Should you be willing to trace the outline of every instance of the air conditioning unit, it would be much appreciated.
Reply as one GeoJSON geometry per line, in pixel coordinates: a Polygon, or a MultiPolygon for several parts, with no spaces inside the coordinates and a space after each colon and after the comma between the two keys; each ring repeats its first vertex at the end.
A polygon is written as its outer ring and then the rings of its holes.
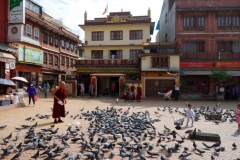
{"type": "Polygon", "coordinates": [[[14,62],[11,62],[9,66],[10,66],[10,69],[15,69],[16,66],[14,62]]]}
{"type": "Polygon", "coordinates": [[[85,41],[85,45],[88,45],[88,41],[85,41]]]}

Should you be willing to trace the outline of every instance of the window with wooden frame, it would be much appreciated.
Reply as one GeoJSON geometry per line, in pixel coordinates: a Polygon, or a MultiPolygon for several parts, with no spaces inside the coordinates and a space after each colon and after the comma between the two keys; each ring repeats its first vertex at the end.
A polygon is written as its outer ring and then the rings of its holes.
{"type": "Polygon", "coordinates": [[[70,67],[73,67],[73,59],[70,59],[70,67]]]}
{"type": "Polygon", "coordinates": [[[233,46],[233,42],[231,41],[218,41],[217,44],[218,51],[227,52],[232,52],[233,46]]]}
{"type": "Polygon", "coordinates": [[[66,66],[69,67],[69,59],[70,58],[66,57],[66,66]]]}
{"type": "Polygon", "coordinates": [[[228,16],[222,15],[224,16],[219,16],[218,19],[218,29],[239,29],[239,15],[231,15],[233,16],[226,15],[228,16]]]}
{"type": "Polygon", "coordinates": [[[170,61],[170,58],[168,57],[151,57],[151,67],[154,68],[169,68],[170,67],[170,63],[169,65],[170,61]]]}
{"type": "Polygon", "coordinates": [[[233,52],[240,52],[240,42],[233,42],[233,52]]]}
{"type": "Polygon", "coordinates": [[[205,41],[192,41],[190,42],[184,42],[183,45],[183,52],[186,53],[192,53],[201,52],[205,52],[205,41]]]}
{"type": "Polygon", "coordinates": [[[38,28],[34,28],[34,40],[39,41],[39,29],[38,28]]]}
{"type": "Polygon", "coordinates": [[[55,41],[55,47],[58,48],[59,44],[59,40],[56,36],[55,41]]]}
{"type": "Polygon", "coordinates": [[[113,40],[122,40],[123,38],[123,32],[121,31],[111,31],[110,34],[110,39],[113,40]]]}
{"type": "Polygon", "coordinates": [[[26,36],[32,38],[32,26],[28,24],[26,26],[26,36]]]}
{"type": "Polygon", "coordinates": [[[103,31],[95,31],[97,32],[92,32],[92,41],[103,41],[104,40],[104,36],[103,31]]]}
{"type": "Polygon", "coordinates": [[[185,31],[188,30],[203,30],[205,25],[205,18],[200,16],[200,17],[193,16],[191,17],[184,17],[183,20],[183,28],[185,31]]]}
{"type": "Polygon", "coordinates": [[[48,42],[48,34],[47,33],[43,33],[43,43],[47,44],[48,42]]]}
{"type": "Polygon", "coordinates": [[[73,53],[74,50],[73,45],[74,44],[70,43],[70,48],[73,53]]]}
{"type": "Polygon", "coordinates": [[[62,40],[62,49],[65,49],[65,42],[66,41],[62,40]]]}
{"type": "Polygon", "coordinates": [[[49,39],[49,44],[52,45],[53,45],[53,36],[50,36],[49,39]]]}
{"type": "Polygon", "coordinates": [[[142,30],[130,30],[130,40],[142,39],[142,30]]]}
{"type": "Polygon", "coordinates": [[[50,54],[49,57],[49,65],[53,65],[53,55],[50,54]]]}
{"type": "Polygon", "coordinates": [[[59,60],[58,56],[55,55],[54,58],[54,65],[57,66],[58,66],[58,58],[59,60]]]}
{"type": "Polygon", "coordinates": [[[61,58],[61,65],[64,66],[65,66],[65,57],[63,55],[61,58]]]}
{"type": "Polygon", "coordinates": [[[47,53],[44,53],[44,57],[43,58],[44,60],[44,64],[47,64],[47,53]]]}
{"type": "Polygon", "coordinates": [[[66,41],[66,49],[69,50],[69,43],[70,42],[66,41]]]}
{"type": "Polygon", "coordinates": [[[103,50],[92,50],[91,53],[91,59],[103,59],[103,50]]]}
{"type": "Polygon", "coordinates": [[[138,57],[138,53],[142,51],[143,50],[130,50],[130,59],[137,59],[138,57]]]}

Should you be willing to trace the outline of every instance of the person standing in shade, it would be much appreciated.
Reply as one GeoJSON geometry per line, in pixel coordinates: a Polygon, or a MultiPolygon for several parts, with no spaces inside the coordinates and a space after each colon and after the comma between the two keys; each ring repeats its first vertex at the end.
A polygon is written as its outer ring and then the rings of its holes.
{"type": "Polygon", "coordinates": [[[31,100],[32,98],[33,103],[33,107],[35,107],[35,102],[34,97],[36,94],[36,90],[34,86],[33,87],[33,83],[30,83],[30,84],[27,89],[26,92],[28,93],[29,101],[29,105],[27,106],[30,106],[31,100]]]}
{"type": "Polygon", "coordinates": [[[93,97],[94,89],[94,87],[92,83],[90,83],[89,87],[89,91],[91,98],[93,97]]]}
{"type": "Polygon", "coordinates": [[[53,112],[52,116],[54,119],[54,123],[58,123],[59,121],[59,123],[63,122],[60,117],[66,117],[65,108],[65,104],[68,102],[66,101],[67,95],[67,90],[65,88],[65,83],[63,80],[58,87],[56,87],[52,94],[53,98],[54,96],[53,112]]]}
{"type": "Polygon", "coordinates": [[[82,82],[78,85],[80,85],[80,90],[81,96],[84,96],[85,91],[85,87],[83,83],[82,82]]]}
{"type": "Polygon", "coordinates": [[[175,101],[178,101],[179,93],[180,88],[181,84],[179,85],[178,86],[176,82],[174,87],[175,89],[175,101]]]}
{"type": "Polygon", "coordinates": [[[48,98],[49,91],[50,87],[49,83],[47,82],[48,81],[44,82],[43,88],[44,90],[44,94],[45,98],[48,98]]]}
{"type": "Polygon", "coordinates": [[[126,91],[125,102],[128,101],[130,101],[129,97],[130,93],[130,89],[129,86],[127,86],[126,91]]]}
{"type": "Polygon", "coordinates": [[[141,102],[142,91],[142,87],[141,89],[140,84],[138,84],[137,91],[136,100],[137,102],[141,102]]]}
{"type": "Polygon", "coordinates": [[[115,82],[112,82],[111,87],[111,96],[114,97],[116,96],[116,87],[115,82]]]}
{"type": "Polygon", "coordinates": [[[131,88],[130,86],[130,91],[133,96],[132,100],[134,101],[135,99],[135,87],[133,82],[131,88]]]}

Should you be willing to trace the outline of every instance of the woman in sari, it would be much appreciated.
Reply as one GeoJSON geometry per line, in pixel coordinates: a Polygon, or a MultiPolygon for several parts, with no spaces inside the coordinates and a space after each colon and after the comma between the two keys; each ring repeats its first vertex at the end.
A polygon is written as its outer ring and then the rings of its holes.
{"type": "Polygon", "coordinates": [[[52,116],[54,119],[54,123],[63,122],[60,117],[64,117],[66,116],[65,109],[65,104],[67,103],[66,99],[67,95],[67,92],[65,88],[65,83],[63,80],[60,84],[60,86],[56,87],[52,94],[54,98],[53,112],[52,116]]]}

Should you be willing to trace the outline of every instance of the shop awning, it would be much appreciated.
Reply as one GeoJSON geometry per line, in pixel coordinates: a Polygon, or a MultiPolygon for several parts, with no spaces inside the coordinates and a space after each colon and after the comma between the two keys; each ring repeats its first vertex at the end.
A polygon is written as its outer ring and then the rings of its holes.
{"type": "MultiPolygon", "coordinates": [[[[209,75],[213,72],[210,70],[183,70],[180,72],[184,73],[180,75],[209,75]]],[[[231,74],[233,76],[240,76],[240,71],[234,70],[227,70],[228,74],[231,74]]]]}
{"type": "Polygon", "coordinates": [[[93,74],[89,74],[92,76],[96,76],[109,77],[113,77],[126,76],[126,74],[116,73],[95,73],[93,74]]]}
{"type": "Polygon", "coordinates": [[[6,44],[4,44],[0,43],[0,49],[5,51],[12,52],[17,52],[17,48],[15,48],[11,47],[6,44]]]}
{"type": "Polygon", "coordinates": [[[0,52],[0,57],[11,59],[16,59],[13,55],[8,53],[0,52]]]}

